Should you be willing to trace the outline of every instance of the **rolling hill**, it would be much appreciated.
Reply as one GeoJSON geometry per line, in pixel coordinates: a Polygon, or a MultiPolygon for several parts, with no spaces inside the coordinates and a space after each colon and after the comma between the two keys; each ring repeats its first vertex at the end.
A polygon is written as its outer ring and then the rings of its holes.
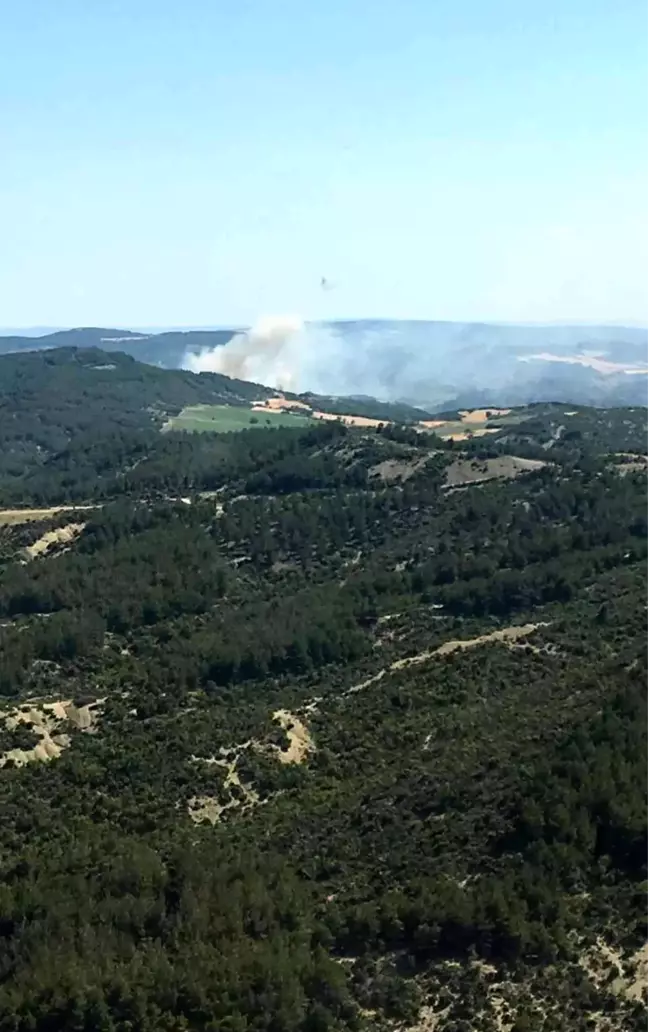
{"type": "MultiPolygon", "coordinates": [[[[298,388],[332,396],[368,394],[385,401],[408,403],[429,410],[453,407],[519,405],[541,401],[561,401],[600,406],[646,404],[648,400],[648,330],[636,327],[562,326],[522,326],[422,321],[359,320],[306,325],[302,342],[308,353],[305,381],[298,388]]],[[[203,330],[146,333],[110,328],[82,328],[55,332],[36,337],[15,335],[0,337],[0,353],[73,346],[125,352],[140,360],[164,368],[183,368],[191,356],[215,350],[229,343],[236,330],[203,330]]]]}
{"type": "Polygon", "coordinates": [[[468,1032],[637,1032],[645,1027],[646,727],[646,410],[541,403],[510,411],[447,412],[444,419],[421,420],[419,411],[370,399],[281,398],[259,385],[149,366],[119,352],[66,347],[0,357],[0,1028],[14,1032],[468,1032]],[[199,433],[173,429],[179,412],[199,433]],[[353,422],[345,405],[363,410],[353,422]]]}
{"type": "Polygon", "coordinates": [[[173,331],[154,333],[144,333],[125,329],[85,327],[60,330],[38,335],[23,336],[16,334],[0,336],[0,354],[65,347],[84,348],[98,348],[106,352],[118,351],[128,354],[140,361],[165,368],[180,369],[186,352],[221,346],[231,339],[236,330],[192,331],[173,331]]]}

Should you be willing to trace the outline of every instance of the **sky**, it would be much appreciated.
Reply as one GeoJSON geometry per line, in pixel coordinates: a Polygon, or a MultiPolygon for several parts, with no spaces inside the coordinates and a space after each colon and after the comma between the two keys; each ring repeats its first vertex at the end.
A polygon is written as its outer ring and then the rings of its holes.
{"type": "Polygon", "coordinates": [[[305,319],[360,318],[454,319],[463,321],[648,323],[648,10],[644,0],[331,0],[315,4],[297,0],[0,0],[0,325],[4,327],[97,325],[122,327],[247,325],[265,314],[295,313],[305,319]]]}

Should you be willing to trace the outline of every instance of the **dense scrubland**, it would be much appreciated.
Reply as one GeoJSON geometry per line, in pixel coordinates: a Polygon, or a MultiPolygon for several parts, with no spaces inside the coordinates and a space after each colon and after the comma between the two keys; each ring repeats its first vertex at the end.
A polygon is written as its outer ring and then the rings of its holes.
{"type": "Polygon", "coordinates": [[[453,442],[403,423],[362,430],[334,422],[298,427],[253,426],[236,434],[159,432],[168,418],[188,404],[243,404],[262,396],[253,386],[209,381],[207,399],[201,378],[125,364],[132,388],[119,391],[104,362],[54,353],[5,359],[20,364],[2,398],[1,434],[0,619],[0,1030],[323,1032],[327,1030],[637,1030],[645,1027],[645,859],[646,511],[645,410],[532,406],[486,437],[453,442]],[[29,361],[54,362],[54,381],[29,361]]]}

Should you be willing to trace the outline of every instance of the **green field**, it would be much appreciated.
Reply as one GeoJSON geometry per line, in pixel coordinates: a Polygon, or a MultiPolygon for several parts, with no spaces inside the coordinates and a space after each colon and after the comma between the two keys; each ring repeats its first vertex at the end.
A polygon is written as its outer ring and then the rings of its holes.
{"type": "Polygon", "coordinates": [[[298,427],[307,425],[313,421],[309,416],[279,411],[254,411],[246,407],[222,405],[195,405],[184,408],[179,415],[171,418],[164,426],[164,430],[179,430],[203,432],[233,432],[245,429],[264,428],[270,426],[287,426],[298,427]]]}

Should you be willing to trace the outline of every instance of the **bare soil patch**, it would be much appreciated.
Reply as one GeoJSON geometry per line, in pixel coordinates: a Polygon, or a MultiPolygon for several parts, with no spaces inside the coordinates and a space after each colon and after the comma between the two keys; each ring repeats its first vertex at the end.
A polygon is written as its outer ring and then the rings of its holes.
{"type": "Polygon", "coordinates": [[[0,769],[10,760],[18,767],[30,762],[45,762],[58,757],[71,743],[71,737],[65,730],[67,724],[80,732],[94,732],[99,710],[105,699],[98,699],[93,702],[77,708],[72,700],[60,700],[45,703],[27,702],[4,714],[5,728],[12,730],[22,723],[31,728],[39,737],[38,743],[31,750],[12,749],[0,755],[0,769]]]}
{"type": "MultiPolygon", "coordinates": [[[[289,739],[288,746],[285,750],[274,744],[251,739],[244,743],[230,748],[220,748],[218,756],[203,757],[193,756],[192,761],[225,769],[225,777],[221,787],[222,795],[208,794],[190,797],[187,807],[189,817],[196,823],[206,821],[212,824],[218,823],[225,811],[237,809],[244,812],[260,803],[259,796],[252,784],[242,781],[237,768],[243,750],[250,747],[273,756],[283,764],[302,764],[315,749],[309,730],[304,722],[288,710],[280,709],[273,713],[273,720],[280,724],[289,739]]],[[[318,699],[310,703],[309,712],[315,711],[318,699]]]]}
{"type": "Polygon", "coordinates": [[[273,719],[278,722],[289,738],[289,745],[287,750],[282,750],[275,746],[272,747],[274,753],[282,764],[301,764],[314,749],[313,742],[308,728],[298,717],[286,710],[281,709],[273,712],[273,719]]]}
{"type": "Polygon", "coordinates": [[[225,791],[234,788],[238,791],[230,795],[226,801],[221,801],[220,797],[208,795],[191,797],[188,802],[188,812],[191,819],[198,824],[205,819],[212,824],[217,823],[226,810],[241,808],[246,810],[259,803],[259,797],[252,785],[241,780],[237,768],[241,750],[251,743],[247,743],[237,751],[232,759],[227,758],[230,750],[221,750],[222,758],[212,757],[204,758],[193,756],[194,762],[200,762],[225,768],[226,774],[222,787],[225,791]]]}
{"type": "Polygon", "coordinates": [[[471,639],[458,639],[445,642],[435,650],[424,652],[414,656],[397,661],[392,665],[391,669],[401,669],[408,666],[421,663],[435,656],[446,656],[456,651],[463,650],[495,642],[504,643],[512,647],[519,639],[527,636],[540,626],[547,626],[544,624],[530,624],[514,626],[497,630],[471,639]]]}
{"type": "Polygon", "coordinates": [[[86,524],[85,522],[65,524],[65,526],[48,531],[41,536],[38,540],[26,547],[26,552],[31,559],[46,554],[54,545],[68,544],[84,530],[86,524]]]}
{"type": "Polygon", "coordinates": [[[401,1032],[435,1032],[441,1022],[448,1012],[449,1006],[437,1012],[433,1007],[425,1005],[420,1008],[418,1017],[415,1023],[407,1025],[401,1032]]]}
{"type": "Polygon", "coordinates": [[[255,402],[252,406],[252,411],[263,411],[268,409],[276,411],[305,410],[310,411],[312,407],[298,400],[288,399],[282,396],[276,397],[268,398],[261,402],[255,402]]]}
{"type": "Polygon", "coordinates": [[[455,432],[445,435],[441,435],[455,441],[462,441],[484,436],[499,432],[499,428],[493,427],[482,427],[480,428],[476,427],[466,430],[468,431],[455,432]]]}
{"type": "Polygon", "coordinates": [[[523,625],[516,625],[498,630],[470,639],[458,639],[445,642],[437,648],[395,661],[387,668],[383,668],[374,675],[348,689],[344,694],[349,695],[361,691],[380,680],[388,673],[404,669],[410,666],[419,664],[438,656],[447,656],[457,651],[492,643],[503,643],[511,648],[515,648],[519,640],[528,636],[539,627],[549,626],[549,623],[531,623],[523,625]]]}
{"type": "Polygon", "coordinates": [[[223,810],[227,808],[215,797],[211,796],[194,796],[189,799],[188,804],[188,812],[191,819],[196,823],[200,823],[205,820],[212,824],[218,823],[223,810]]]}
{"type": "Polygon", "coordinates": [[[621,952],[615,949],[599,937],[595,945],[582,955],[579,962],[593,983],[599,988],[611,978],[610,991],[615,995],[630,1001],[642,1001],[648,992],[648,942],[629,957],[625,958],[621,952]]]}

